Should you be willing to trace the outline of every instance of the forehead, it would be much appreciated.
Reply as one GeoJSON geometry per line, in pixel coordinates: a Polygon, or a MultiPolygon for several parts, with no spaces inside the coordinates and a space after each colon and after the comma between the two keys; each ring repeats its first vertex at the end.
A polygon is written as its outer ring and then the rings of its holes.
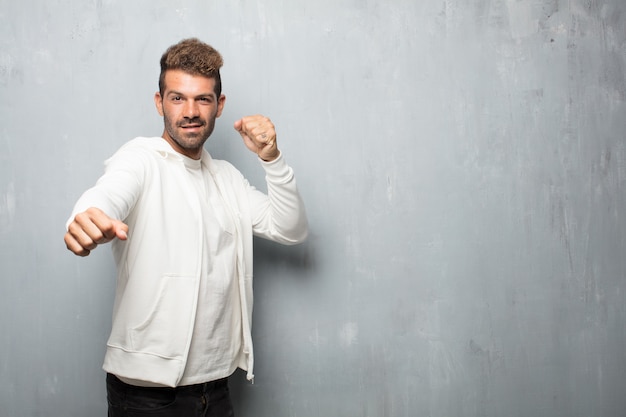
{"type": "Polygon", "coordinates": [[[216,82],[214,78],[210,78],[200,75],[195,75],[179,70],[169,70],[165,73],[164,82],[164,93],[174,91],[188,95],[201,95],[214,94],[215,84],[216,82]]]}

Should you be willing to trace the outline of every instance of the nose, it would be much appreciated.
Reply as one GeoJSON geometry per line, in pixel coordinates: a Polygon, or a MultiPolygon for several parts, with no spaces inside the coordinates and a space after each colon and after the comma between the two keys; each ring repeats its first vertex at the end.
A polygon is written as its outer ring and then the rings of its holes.
{"type": "Polygon", "coordinates": [[[185,104],[184,113],[183,113],[186,118],[194,118],[199,116],[199,107],[195,100],[187,100],[185,104]]]}

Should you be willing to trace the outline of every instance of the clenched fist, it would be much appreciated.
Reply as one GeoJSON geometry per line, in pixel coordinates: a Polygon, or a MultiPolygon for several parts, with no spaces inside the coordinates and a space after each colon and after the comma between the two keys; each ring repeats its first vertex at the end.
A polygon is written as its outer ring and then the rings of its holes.
{"type": "Polygon", "coordinates": [[[275,127],[269,118],[261,115],[245,116],[234,123],[234,127],[240,134],[247,148],[259,156],[263,160],[268,162],[277,158],[280,153],[277,147],[275,127]]]}
{"type": "Polygon", "coordinates": [[[92,250],[100,244],[106,243],[116,238],[123,240],[127,240],[128,227],[125,223],[111,218],[98,208],[89,208],[84,212],[77,214],[72,222],[68,225],[68,230],[64,238],[67,248],[75,254],[79,256],[88,256],[92,250]]]}

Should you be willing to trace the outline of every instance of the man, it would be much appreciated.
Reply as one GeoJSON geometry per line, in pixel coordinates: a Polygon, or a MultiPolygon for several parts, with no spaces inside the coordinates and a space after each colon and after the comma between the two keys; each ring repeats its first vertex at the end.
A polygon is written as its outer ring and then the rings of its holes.
{"type": "Polygon", "coordinates": [[[253,379],[253,356],[250,327],[252,308],[252,234],[285,244],[297,244],[307,236],[307,220],[293,174],[277,147],[275,127],[269,119],[260,115],[245,117],[233,123],[247,148],[256,154],[266,173],[267,195],[250,186],[239,171],[226,161],[214,160],[203,147],[224,107],[225,97],[221,91],[220,70],[223,60],[216,50],[196,39],[186,39],[172,46],[162,55],[159,89],[154,98],[157,110],[164,120],[163,136],[158,138],[137,138],[123,145],[106,163],[105,172],[95,185],[80,197],[67,224],[65,240],[68,249],[79,256],[86,256],[99,245],[111,241],[118,272],[112,326],[103,367],[107,374],[107,389],[110,417],[141,415],[176,416],[233,416],[232,407],[228,393],[227,378],[237,367],[246,370],[248,379],[253,379]]]}

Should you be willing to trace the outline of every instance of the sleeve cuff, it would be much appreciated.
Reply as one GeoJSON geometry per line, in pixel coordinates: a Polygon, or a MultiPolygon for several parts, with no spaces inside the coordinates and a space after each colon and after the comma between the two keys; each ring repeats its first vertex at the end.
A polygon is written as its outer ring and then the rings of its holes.
{"type": "Polygon", "coordinates": [[[259,158],[260,162],[266,173],[268,180],[273,180],[273,182],[282,182],[287,181],[292,177],[292,172],[291,168],[287,165],[286,161],[281,152],[275,160],[267,162],[259,158]]]}

